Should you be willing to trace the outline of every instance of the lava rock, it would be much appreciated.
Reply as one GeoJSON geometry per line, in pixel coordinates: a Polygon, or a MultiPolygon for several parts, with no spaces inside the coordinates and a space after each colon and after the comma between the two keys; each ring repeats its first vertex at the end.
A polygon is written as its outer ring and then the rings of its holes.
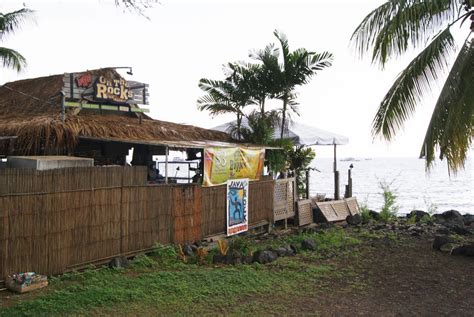
{"type": "Polygon", "coordinates": [[[306,239],[301,242],[302,249],[306,250],[315,251],[316,249],[316,242],[314,240],[310,239],[306,239]]]}
{"type": "Polygon", "coordinates": [[[442,252],[451,253],[451,252],[456,246],[456,244],[452,243],[446,243],[441,246],[439,250],[442,252]]]}
{"type": "Polygon", "coordinates": [[[292,244],[289,246],[292,251],[292,255],[296,255],[298,252],[298,250],[296,246],[292,244]]]}
{"type": "Polygon", "coordinates": [[[108,264],[108,267],[111,268],[125,268],[129,266],[129,262],[127,258],[123,256],[113,258],[108,264]]]}
{"type": "Polygon", "coordinates": [[[412,210],[408,215],[407,213],[407,218],[410,218],[415,217],[415,221],[418,222],[425,216],[429,216],[430,215],[426,212],[422,210],[412,210]]]}
{"type": "Polygon", "coordinates": [[[447,236],[436,236],[434,240],[432,245],[433,249],[438,250],[445,244],[450,243],[455,243],[455,241],[449,237],[447,236]]]}
{"type": "Polygon", "coordinates": [[[380,221],[380,214],[377,212],[373,210],[369,210],[368,212],[371,218],[378,221],[379,219],[380,221]]]}
{"type": "Polygon", "coordinates": [[[474,224],[474,215],[470,214],[465,214],[464,216],[463,214],[463,219],[465,227],[466,226],[470,226],[474,224]]]}
{"type": "Polygon", "coordinates": [[[261,251],[257,251],[254,255],[254,261],[258,263],[263,264],[270,263],[274,261],[278,258],[278,254],[276,252],[267,250],[259,250],[261,251]]]}
{"type": "Polygon", "coordinates": [[[456,225],[452,225],[454,226],[450,226],[449,229],[452,232],[461,235],[470,235],[471,233],[470,231],[463,227],[456,225]]]}
{"type": "Polygon", "coordinates": [[[224,263],[225,257],[220,254],[215,254],[213,257],[213,261],[212,259],[213,264],[220,264],[224,263]]]}
{"type": "Polygon", "coordinates": [[[193,250],[191,246],[192,245],[186,244],[184,244],[183,247],[183,251],[184,255],[189,256],[193,256],[194,254],[193,250]]]}
{"type": "Polygon", "coordinates": [[[454,255],[455,255],[474,256],[474,244],[470,244],[472,245],[463,245],[452,249],[451,254],[454,255]]]}
{"type": "Polygon", "coordinates": [[[354,214],[356,215],[350,215],[346,217],[346,222],[350,225],[354,226],[358,225],[362,223],[362,219],[360,215],[358,214],[354,214]]]}
{"type": "Polygon", "coordinates": [[[443,235],[448,235],[450,232],[449,228],[448,228],[444,226],[439,228],[436,231],[436,233],[443,235]]]}
{"type": "Polygon", "coordinates": [[[242,263],[245,264],[251,264],[253,262],[253,258],[255,257],[252,256],[244,256],[242,259],[242,263]]]}
{"type": "Polygon", "coordinates": [[[460,227],[464,227],[464,221],[463,217],[458,211],[454,210],[449,210],[439,214],[435,215],[434,217],[437,222],[448,225],[456,225],[460,227]]]}

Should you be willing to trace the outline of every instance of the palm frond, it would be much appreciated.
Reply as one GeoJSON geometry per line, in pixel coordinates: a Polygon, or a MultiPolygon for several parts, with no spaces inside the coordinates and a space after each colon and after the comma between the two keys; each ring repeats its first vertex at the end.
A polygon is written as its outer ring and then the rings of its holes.
{"type": "Polygon", "coordinates": [[[18,72],[22,70],[27,65],[26,60],[21,54],[14,50],[2,47],[0,47],[0,60],[2,63],[3,67],[15,69],[18,72]]]}
{"type": "Polygon", "coordinates": [[[289,49],[289,45],[287,36],[285,34],[278,30],[275,30],[274,33],[275,36],[278,40],[280,44],[282,51],[283,63],[283,67],[285,70],[285,66],[289,63],[288,58],[290,54],[289,49]]]}
{"type": "Polygon", "coordinates": [[[431,89],[431,83],[439,77],[439,73],[445,71],[448,66],[447,57],[454,52],[455,47],[455,43],[449,29],[445,29],[420,53],[416,56],[410,64],[399,75],[381,103],[372,124],[372,134],[375,136],[381,134],[386,140],[391,140],[396,132],[402,127],[406,119],[410,117],[415,110],[417,104],[431,89]]]}
{"type": "Polygon", "coordinates": [[[427,130],[420,154],[420,158],[425,158],[427,170],[431,167],[435,159],[436,151],[440,150],[440,159],[447,158],[449,171],[455,172],[464,166],[467,154],[471,145],[474,132],[474,91],[471,86],[474,82],[474,40],[467,41],[459,53],[450,72],[435,106],[429,126],[427,130]]]}
{"type": "Polygon", "coordinates": [[[461,0],[393,0],[385,3],[377,8],[367,15],[351,36],[351,40],[354,44],[356,50],[361,56],[373,46],[372,61],[377,62],[383,67],[391,56],[397,56],[405,52],[411,46],[416,46],[424,43],[435,34],[455,18],[459,9],[465,1],[461,0]]]}
{"type": "Polygon", "coordinates": [[[319,71],[325,68],[332,66],[332,63],[334,58],[332,53],[325,51],[324,51],[320,53],[311,53],[309,54],[307,63],[313,72],[319,71]]]}
{"type": "Polygon", "coordinates": [[[26,8],[22,8],[22,9],[8,13],[4,14],[0,13],[0,39],[7,34],[15,32],[20,27],[22,23],[33,15],[34,11],[26,8]]]}

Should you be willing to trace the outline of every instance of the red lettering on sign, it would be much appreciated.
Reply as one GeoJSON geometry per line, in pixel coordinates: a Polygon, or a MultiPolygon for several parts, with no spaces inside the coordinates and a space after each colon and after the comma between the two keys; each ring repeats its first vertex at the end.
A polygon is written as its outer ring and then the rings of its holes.
{"type": "Polygon", "coordinates": [[[90,73],[86,73],[79,76],[75,78],[76,84],[77,86],[83,88],[88,88],[92,82],[92,76],[90,73]]]}

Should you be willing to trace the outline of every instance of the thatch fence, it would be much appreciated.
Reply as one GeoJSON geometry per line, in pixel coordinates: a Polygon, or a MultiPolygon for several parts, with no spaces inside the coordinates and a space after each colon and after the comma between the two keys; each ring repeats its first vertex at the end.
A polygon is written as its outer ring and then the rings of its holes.
{"type": "MultiPolygon", "coordinates": [[[[180,243],[196,241],[208,236],[224,233],[226,228],[225,203],[225,186],[205,187],[189,184],[146,185],[146,167],[94,167],[90,168],[73,168],[42,171],[23,169],[0,169],[0,280],[14,272],[34,271],[44,274],[58,274],[93,263],[103,263],[116,256],[134,254],[148,250],[156,243],[180,243]]],[[[249,197],[249,220],[250,226],[273,221],[273,181],[251,182],[249,197]]]]}

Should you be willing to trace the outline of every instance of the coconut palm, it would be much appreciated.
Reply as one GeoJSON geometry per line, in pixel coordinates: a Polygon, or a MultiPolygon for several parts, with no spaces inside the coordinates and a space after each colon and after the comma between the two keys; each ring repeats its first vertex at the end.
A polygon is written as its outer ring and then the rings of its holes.
{"type": "MultiPolygon", "coordinates": [[[[0,13],[0,40],[3,40],[4,37],[9,34],[12,34],[19,29],[22,23],[28,18],[32,16],[33,11],[25,8],[19,10],[8,13],[0,13]]],[[[14,69],[19,72],[26,66],[26,59],[18,52],[12,49],[0,47],[0,60],[5,68],[9,68],[14,69]]]]}
{"type": "Polygon", "coordinates": [[[296,111],[296,98],[295,87],[302,85],[307,84],[314,75],[319,71],[332,65],[333,55],[328,52],[317,53],[308,51],[304,48],[300,48],[290,53],[288,40],[285,34],[284,34],[275,29],[274,34],[278,40],[281,48],[281,54],[282,64],[278,63],[280,56],[280,51],[271,45],[257,55],[263,64],[265,68],[271,72],[271,77],[273,81],[272,86],[275,87],[273,93],[276,98],[282,100],[281,117],[281,139],[283,139],[284,135],[287,130],[288,110],[296,111]]]}
{"type": "Polygon", "coordinates": [[[229,63],[225,71],[228,75],[225,80],[220,80],[200,79],[199,86],[206,94],[198,99],[198,109],[202,111],[206,110],[210,111],[211,115],[216,115],[226,113],[234,113],[237,119],[236,124],[235,135],[239,141],[241,138],[241,127],[242,119],[245,115],[243,109],[247,106],[254,103],[250,86],[250,79],[253,74],[250,68],[245,65],[235,64],[229,63]]]}
{"type": "Polygon", "coordinates": [[[428,169],[434,161],[436,151],[439,150],[440,159],[446,158],[449,170],[454,172],[463,167],[467,154],[472,143],[473,129],[474,90],[471,86],[474,81],[474,44],[472,38],[472,32],[474,28],[474,20],[473,0],[390,0],[368,14],[354,32],[351,38],[358,52],[362,55],[372,49],[372,61],[384,66],[392,56],[399,56],[412,47],[424,47],[421,51],[398,76],[383,99],[373,120],[372,131],[374,137],[381,136],[390,142],[403,126],[404,122],[415,112],[417,106],[424,98],[432,93],[433,82],[449,71],[451,57],[458,51],[457,55],[436,103],[422,146],[420,158],[425,158],[428,169]],[[460,25],[465,31],[465,41],[458,50],[451,32],[451,27],[460,25]],[[470,26],[463,23],[467,21],[471,22],[470,26]]]}

